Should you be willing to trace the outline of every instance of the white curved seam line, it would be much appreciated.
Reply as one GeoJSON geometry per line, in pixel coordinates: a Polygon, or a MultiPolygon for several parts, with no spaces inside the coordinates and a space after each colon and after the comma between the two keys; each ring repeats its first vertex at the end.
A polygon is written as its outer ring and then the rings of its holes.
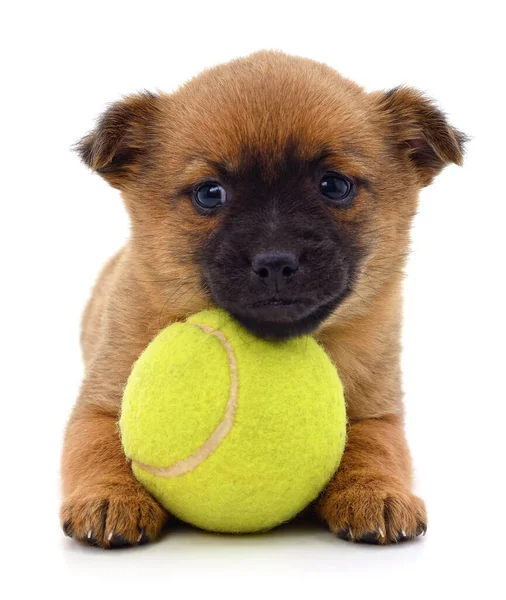
{"type": "Polygon", "coordinates": [[[216,337],[222,344],[227,354],[230,377],[230,390],[223,418],[209,437],[200,448],[196,450],[193,454],[167,467],[158,467],[149,465],[133,459],[132,463],[138,467],[156,476],[166,478],[179,476],[192,471],[202,462],[208,458],[217,448],[230,431],[233,425],[237,408],[238,396],[238,375],[237,362],[234,351],[232,346],[224,334],[220,331],[215,330],[205,324],[195,323],[190,323],[197,326],[203,331],[216,337]]]}

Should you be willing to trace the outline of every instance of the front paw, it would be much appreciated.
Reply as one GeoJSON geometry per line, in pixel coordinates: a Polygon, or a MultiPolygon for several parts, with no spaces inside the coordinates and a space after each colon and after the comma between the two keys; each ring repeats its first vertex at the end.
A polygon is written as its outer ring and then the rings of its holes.
{"type": "Polygon", "coordinates": [[[319,512],[333,533],[344,539],[351,541],[383,545],[412,539],[427,532],[427,519],[425,505],[423,501],[399,485],[393,485],[383,481],[358,480],[348,486],[336,488],[331,487],[323,494],[318,503],[319,512]]]}
{"type": "Polygon", "coordinates": [[[144,544],[156,538],[167,520],[169,514],[138,484],[100,484],[79,489],[63,501],[60,513],[62,527],[66,535],[87,543],[105,548],[114,548],[144,544]]]}

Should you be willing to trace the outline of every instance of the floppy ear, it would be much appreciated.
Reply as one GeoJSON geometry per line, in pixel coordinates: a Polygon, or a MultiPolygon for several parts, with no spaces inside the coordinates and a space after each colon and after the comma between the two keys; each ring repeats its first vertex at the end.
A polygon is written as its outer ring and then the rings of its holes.
{"type": "Polygon", "coordinates": [[[129,96],[111,105],[99,119],[96,128],[77,143],[76,148],[81,158],[86,165],[101,175],[114,187],[123,189],[138,167],[141,157],[147,150],[151,136],[150,131],[158,109],[158,97],[148,92],[129,96]]]}
{"type": "Polygon", "coordinates": [[[429,99],[417,90],[405,87],[397,87],[385,93],[375,92],[375,97],[381,116],[386,119],[386,125],[394,145],[398,150],[406,155],[416,170],[421,186],[426,186],[430,184],[435,176],[449,163],[462,164],[465,143],[467,139],[465,135],[449,125],[443,112],[429,99]]]}

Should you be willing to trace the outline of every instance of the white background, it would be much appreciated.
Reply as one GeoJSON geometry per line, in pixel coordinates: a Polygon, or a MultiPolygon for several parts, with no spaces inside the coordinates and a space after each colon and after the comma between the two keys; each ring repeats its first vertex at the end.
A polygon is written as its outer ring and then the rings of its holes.
{"type": "Polygon", "coordinates": [[[505,557],[504,442],[506,396],[503,382],[506,332],[504,316],[505,234],[504,20],[495,2],[289,2],[152,2],[4,2],[1,18],[1,176],[0,190],[2,406],[1,449],[3,459],[2,504],[3,586],[16,585],[8,597],[45,594],[92,598],[161,595],[172,598],[219,594],[225,597],[337,597],[360,598],[441,597],[467,593],[495,599],[505,592],[499,584],[505,557]],[[405,83],[419,87],[437,100],[457,127],[472,136],[464,168],[450,167],[421,196],[405,290],[404,365],[408,435],[415,460],[418,492],[427,500],[430,525],[425,539],[387,549],[346,543],[317,528],[292,526],[263,536],[229,538],[179,528],[157,544],[132,550],[109,552],[81,546],[63,536],[58,523],[60,445],[64,424],[75,398],[82,373],[78,343],[80,315],[98,268],[128,235],[128,224],[117,193],[85,169],[69,149],[110,101],[143,88],[170,91],[203,68],[263,48],[274,48],[324,61],[371,90],[405,83]]]}

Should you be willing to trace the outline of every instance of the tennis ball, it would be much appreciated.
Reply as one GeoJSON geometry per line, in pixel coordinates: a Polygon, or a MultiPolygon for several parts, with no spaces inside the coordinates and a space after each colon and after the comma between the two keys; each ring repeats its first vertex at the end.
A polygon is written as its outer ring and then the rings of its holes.
{"type": "Polygon", "coordinates": [[[324,351],[312,337],[301,337],[285,341],[268,341],[257,338],[220,308],[192,315],[186,322],[173,324],[161,332],[146,348],[134,366],[125,388],[120,423],[123,448],[137,479],[173,515],[202,529],[220,532],[243,533],[267,530],[292,518],[317,497],[337,469],[344,449],[346,430],[346,418],[343,390],[335,368],[324,351]]]}

